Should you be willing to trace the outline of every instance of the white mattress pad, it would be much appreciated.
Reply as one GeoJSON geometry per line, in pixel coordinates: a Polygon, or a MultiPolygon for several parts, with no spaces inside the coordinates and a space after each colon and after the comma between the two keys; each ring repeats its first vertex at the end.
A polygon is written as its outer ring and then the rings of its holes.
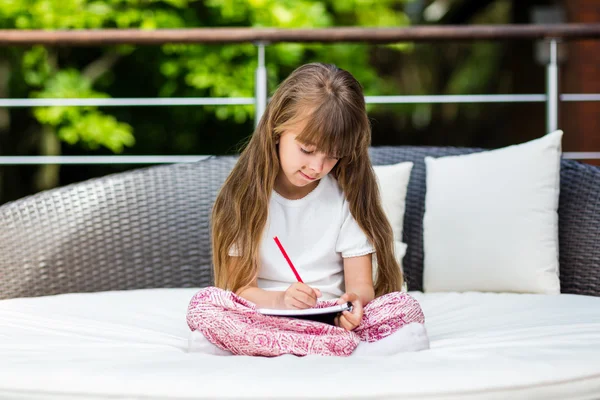
{"type": "Polygon", "coordinates": [[[503,399],[507,398],[574,399],[600,399],[600,297],[569,295],[550,296],[546,295],[464,293],[411,293],[419,300],[424,310],[431,346],[430,350],[387,357],[305,357],[285,356],[274,358],[248,357],[220,357],[187,352],[189,330],[185,318],[188,302],[197,289],[147,289],[141,290],[61,295],[0,301],[0,398],[71,399],[109,399],[128,398],[151,399],[233,398],[248,399],[342,398],[391,399],[503,399]]]}

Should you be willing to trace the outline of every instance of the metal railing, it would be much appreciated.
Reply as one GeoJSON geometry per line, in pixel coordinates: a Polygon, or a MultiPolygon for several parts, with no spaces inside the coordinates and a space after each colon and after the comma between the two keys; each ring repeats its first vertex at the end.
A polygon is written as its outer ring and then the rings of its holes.
{"type": "MultiPolygon", "coordinates": [[[[255,105],[255,121],[259,120],[268,102],[267,73],[265,62],[265,45],[284,42],[325,43],[358,42],[374,44],[405,42],[484,40],[546,40],[549,47],[549,58],[546,68],[546,92],[542,94],[508,94],[389,96],[365,96],[366,103],[373,104],[458,103],[487,103],[544,102],[546,106],[546,131],[550,132],[558,129],[558,114],[560,102],[585,101],[600,101],[600,94],[559,93],[558,80],[558,45],[559,41],[586,39],[600,39],[600,24],[553,24],[549,25],[495,25],[392,28],[365,28],[355,27],[311,29],[229,28],[212,28],[157,30],[79,30],[57,31],[17,30],[0,30],[0,46],[11,46],[41,44],[46,45],[92,46],[125,44],[142,45],[159,45],[169,43],[252,43],[257,47],[258,66],[255,72],[255,97],[137,98],[122,98],[100,99],[96,98],[48,99],[0,99],[0,107],[75,106],[132,106],[255,105]]],[[[207,156],[0,156],[0,165],[45,164],[148,164],[197,161],[207,156]]],[[[563,157],[575,159],[600,159],[600,152],[564,152],[563,157]]]]}

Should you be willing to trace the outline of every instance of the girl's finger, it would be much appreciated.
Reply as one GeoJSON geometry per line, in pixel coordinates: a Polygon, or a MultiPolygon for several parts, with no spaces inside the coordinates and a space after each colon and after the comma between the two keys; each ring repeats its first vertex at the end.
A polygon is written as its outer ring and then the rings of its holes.
{"type": "Polygon", "coordinates": [[[339,326],[347,330],[348,330],[348,323],[344,316],[340,316],[339,319],[339,326]]]}
{"type": "Polygon", "coordinates": [[[290,307],[294,309],[301,309],[298,305],[296,301],[293,298],[290,303],[290,307]]]}
{"type": "Polygon", "coordinates": [[[292,298],[292,306],[297,309],[303,309],[310,308],[310,306],[295,298],[292,298]]]}
{"type": "Polygon", "coordinates": [[[301,285],[297,287],[297,289],[298,291],[304,293],[309,296],[315,299],[316,300],[318,296],[316,296],[315,291],[310,287],[306,285],[301,285]]]}
{"type": "Polygon", "coordinates": [[[297,301],[305,305],[306,309],[307,308],[313,307],[316,303],[316,299],[314,299],[303,292],[301,292],[293,296],[293,298],[297,301]]]}
{"type": "Polygon", "coordinates": [[[345,316],[341,316],[340,319],[340,323],[344,329],[350,331],[354,329],[356,325],[352,324],[345,316]]]}
{"type": "Polygon", "coordinates": [[[294,297],[300,301],[310,306],[314,305],[316,302],[316,298],[315,298],[308,294],[304,292],[298,292],[294,297]]]}
{"type": "Polygon", "coordinates": [[[337,303],[338,304],[342,304],[348,302],[348,298],[347,294],[343,294],[339,299],[337,303]]]}
{"type": "Polygon", "coordinates": [[[356,325],[351,323],[352,322],[347,321],[347,325],[346,329],[349,331],[351,331],[355,329],[356,327],[356,325]]]}
{"type": "Polygon", "coordinates": [[[344,310],[343,315],[349,322],[355,326],[357,326],[359,322],[359,318],[355,315],[354,314],[344,310]]]}

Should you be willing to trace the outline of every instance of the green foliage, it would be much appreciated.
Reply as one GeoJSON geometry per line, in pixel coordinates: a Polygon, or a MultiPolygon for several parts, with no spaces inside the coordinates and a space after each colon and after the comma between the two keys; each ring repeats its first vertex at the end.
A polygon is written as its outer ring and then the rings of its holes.
{"type": "Polygon", "coordinates": [[[131,127],[129,125],[118,122],[113,116],[102,114],[96,111],[83,113],[69,125],[65,126],[59,130],[59,137],[66,142],[72,144],[82,141],[86,143],[91,149],[97,149],[101,144],[114,152],[121,152],[124,146],[132,146],[134,143],[131,127]]]}
{"type": "Polygon", "coordinates": [[[451,93],[475,93],[481,88],[485,88],[486,83],[493,78],[500,54],[496,49],[496,44],[483,42],[471,44],[472,49],[468,57],[458,66],[454,74],[448,84],[448,91],[451,93]]]}
{"type": "MultiPolygon", "coordinates": [[[[133,28],[149,29],[197,27],[229,27],[233,26],[291,28],[310,28],[337,26],[403,26],[409,23],[397,0],[211,0],[50,0],[3,0],[0,10],[0,27],[23,29],[62,29],[133,28]]],[[[140,87],[147,96],[190,96],[251,97],[254,93],[254,73],[257,63],[255,45],[249,44],[207,45],[167,44],[154,49],[151,62],[128,62],[141,58],[145,51],[142,47],[126,46],[115,47],[122,63],[140,68],[127,73],[153,77],[152,90],[140,87]]],[[[97,49],[34,47],[22,50],[20,68],[30,97],[83,98],[109,97],[130,85],[128,77],[114,74],[112,63],[97,63],[116,51],[114,47],[97,49]],[[89,73],[89,66],[104,65],[99,72],[89,73]]],[[[363,85],[367,94],[389,93],[391,89],[369,64],[372,47],[363,44],[327,45],[280,44],[267,46],[266,55],[270,91],[294,68],[308,61],[332,62],[352,72],[363,85]]],[[[133,126],[96,107],[38,107],[33,113],[39,123],[53,126],[61,139],[70,144],[79,144],[93,149],[103,147],[119,153],[134,143],[133,126]]],[[[198,108],[197,113],[214,115],[217,119],[245,123],[253,118],[254,106],[220,106],[198,108]]],[[[387,46],[394,51],[405,49],[405,46],[387,46]]],[[[142,96],[131,87],[131,96],[142,96]]]]}
{"type": "MultiPolygon", "coordinates": [[[[60,139],[70,144],[83,143],[92,149],[96,149],[101,145],[116,153],[122,152],[125,146],[132,146],[135,142],[131,126],[127,124],[118,122],[113,116],[104,114],[98,111],[96,107],[85,106],[85,107],[66,106],[62,107],[39,107],[34,110],[34,114],[38,121],[56,127],[60,139]]],[[[47,80],[43,91],[33,92],[33,96],[41,98],[104,98],[109,97],[104,93],[100,93],[92,90],[90,81],[84,77],[77,70],[69,69],[60,71],[54,74],[47,80]]]]}

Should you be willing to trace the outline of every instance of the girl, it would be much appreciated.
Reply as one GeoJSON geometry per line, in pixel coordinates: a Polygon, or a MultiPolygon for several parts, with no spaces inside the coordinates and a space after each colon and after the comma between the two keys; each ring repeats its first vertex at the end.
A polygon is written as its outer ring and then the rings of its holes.
{"type": "Polygon", "coordinates": [[[269,103],[254,133],[217,197],[212,213],[212,240],[215,286],[201,290],[191,299],[186,320],[191,330],[190,349],[210,353],[274,356],[284,354],[348,355],[353,354],[380,355],[428,348],[429,342],[423,325],[424,316],[416,300],[405,293],[399,293],[403,280],[401,269],[394,257],[392,230],[382,209],[376,180],[368,154],[371,132],[361,86],[351,74],[332,65],[314,63],[299,67],[281,84],[269,103]],[[354,309],[335,318],[335,326],[311,321],[261,315],[256,308],[302,309],[327,306],[351,301],[354,309]],[[284,246],[304,283],[298,282],[273,237],[284,246]],[[377,255],[378,273],[374,284],[372,277],[372,253],[377,255]]]}

